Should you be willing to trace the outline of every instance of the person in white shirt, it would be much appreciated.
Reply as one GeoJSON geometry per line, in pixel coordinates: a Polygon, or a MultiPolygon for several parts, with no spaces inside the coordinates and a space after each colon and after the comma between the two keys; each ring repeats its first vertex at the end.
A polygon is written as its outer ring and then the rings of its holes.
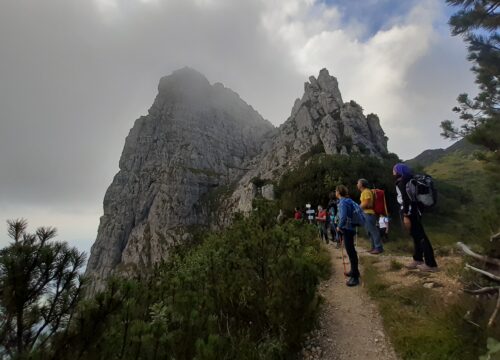
{"type": "Polygon", "coordinates": [[[389,218],[386,216],[380,216],[378,223],[379,227],[380,234],[380,238],[385,242],[388,241],[389,225],[389,218]]]}

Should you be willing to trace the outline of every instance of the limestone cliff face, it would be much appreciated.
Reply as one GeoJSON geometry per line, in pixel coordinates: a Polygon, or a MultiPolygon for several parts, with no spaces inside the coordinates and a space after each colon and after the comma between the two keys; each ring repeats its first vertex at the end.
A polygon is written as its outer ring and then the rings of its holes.
{"type": "Polygon", "coordinates": [[[324,152],[328,154],[343,154],[347,155],[357,153],[380,157],[387,153],[387,139],[376,115],[372,114],[365,117],[362,108],[353,101],[347,103],[343,102],[336,77],[330,76],[326,69],[322,69],[317,79],[311,76],[304,86],[304,94],[301,99],[296,100],[290,116],[286,122],[279,127],[278,132],[263,146],[267,149],[258,155],[248,167],[252,168],[240,179],[237,189],[226,202],[226,208],[232,208],[244,212],[251,211],[252,201],[259,191],[253,180],[257,178],[264,180],[278,180],[285,171],[297,165],[305,154],[312,151],[324,152]]]}
{"type": "Polygon", "coordinates": [[[250,212],[253,200],[258,193],[267,198],[273,198],[273,186],[269,185],[258,188],[254,179],[277,181],[285,171],[299,164],[305,154],[316,151],[332,154],[348,154],[359,153],[379,157],[387,153],[387,140],[376,115],[364,116],[361,107],[354,102],[343,103],[336,78],[330,76],[326,68],[320,71],[318,78],[310,77],[301,100],[297,99],[288,120],[276,129],[234,93],[220,84],[211,85],[204,76],[191,69],[183,69],[161,79],[158,94],[148,114],[137,119],[127,138],[120,161],[120,169],[106,193],[104,201],[104,214],[101,218],[97,238],[92,248],[86,272],[92,279],[91,293],[102,288],[105,279],[115,272],[128,273],[143,272],[167,256],[169,244],[188,239],[190,225],[209,225],[219,227],[228,224],[235,211],[250,212]],[[207,204],[214,199],[222,204],[215,219],[207,204]]]}
{"type": "Polygon", "coordinates": [[[200,199],[215,188],[232,183],[244,174],[246,162],[259,153],[268,133],[274,131],[274,127],[241,99],[237,94],[220,84],[211,85],[204,76],[191,69],[185,68],[161,79],[158,88],[158,94],[148,114],[137,119],[126,140],[119,165],[120,169],[106,193],[104,200],[104,214],[101,218],[96,241],[92,247],[86,273],[92,278],[91,292],[102,288],[103,280],[115,271],[129,273],[145,270],[166,256],[168,245],[186,238],[186,228],[193,224],[206,224],[208,219],[200,204],[200,199]]]}

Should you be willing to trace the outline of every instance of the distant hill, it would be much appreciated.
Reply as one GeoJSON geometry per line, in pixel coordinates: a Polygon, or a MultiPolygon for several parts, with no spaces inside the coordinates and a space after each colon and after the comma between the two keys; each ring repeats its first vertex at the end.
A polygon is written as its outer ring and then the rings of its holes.
{"type": "Polygon", "coordinates": [[[420,167],[426,167],[432,164],[441,159],[445,156],[454,153],[460,153],[463,155],[471,155],[474,151],[482,149],[481,147],[470,143],[465,138],[456,142],[448,148],[444,149],[432,149],[426,150],[414,158],[404,162],[413,168],[420,167]]]}

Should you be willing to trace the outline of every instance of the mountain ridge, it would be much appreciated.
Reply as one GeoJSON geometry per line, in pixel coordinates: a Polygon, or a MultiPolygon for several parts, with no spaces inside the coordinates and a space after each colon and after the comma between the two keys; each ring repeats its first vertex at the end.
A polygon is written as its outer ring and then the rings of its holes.
{"type": "Polygon", "coordinates": [[[130,275],[141,273],[168,256],[168,247],[190,240],[190,226],[223,227],[229,224],[235,212],[251,211],[253,199],[259,194],[270,199],[274,198],[273,185],[286,170],[298,164],[303,156],[316,147],[327,154],[362,154],[379,157],[387,155],[387,139],[376,114],[364,116],[362,108],[355,101],[343,102],[336,78],[330,75],[326,69],[321,70],[318,77],[311,76],[304,86],[304,95],[295,101],[290,117],[277,129],[235,93],[220,83],[211,84],[201,73],[189,68],[184,68],[160,79],[157,96],[147,114],[136,120],[126,140],[120,161],[120,169],[106,193],[104,200],[104,214],[101,218],[96,240],[91,250],[86,273],[91,279],[90,293],[102,289],[107,278],[117,272],[130,275]],[[217,220],[213,221],[211,202],[206,199],[218,201],[217,220]],[[258,188],[255,179],[268,180],[267,187],[258,188]]]}

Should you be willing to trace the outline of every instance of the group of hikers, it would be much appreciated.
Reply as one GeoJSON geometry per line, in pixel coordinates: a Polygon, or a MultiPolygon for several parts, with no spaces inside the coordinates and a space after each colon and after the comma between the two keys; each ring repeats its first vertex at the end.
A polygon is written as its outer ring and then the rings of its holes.
{"type": "MultiPolygon", "coordinates": [[[[329,244],[329,235],[339,248],[341,244],[345,247],[350,264],[350,271],[345,272],[347,286],[355,286],[359,284],[360,273],[358,266],[358,259],[354,239],[358,226],[364,227],[371,243],[370,254],[377,255],[384,251],[383,240],[387,242],[389,229],[389,220],[384,191],[376,189],[370,189],[367,179],[358,179],[357,188],[361,193],[359,205],[350,198],[348,188],[344,185],[337,186],[334,192],[330,193],[327,207],[318,206],[317,211],[308,203],[305,212],[296,207],[294,218],[298,221],[306,221],[317,224],[321,238],[329,244]]],[[[435,203],[435,196],[432,192],[433,188],[424,182],[431,177],[425,176],[413,175],[412,171],[406,164],[398,163],[393,168],[398,203],[400,208],[400,214],[404,227],[410,234],[413,239],[414,245],[413,261],[405,266],[409,269],[417,269],[424,272],[437,272],[437,265],[431,243],[425,232],[421,221],[423,207],[435,203]],[[421,195],[422,187],[427,193],[421,195]]]]}

